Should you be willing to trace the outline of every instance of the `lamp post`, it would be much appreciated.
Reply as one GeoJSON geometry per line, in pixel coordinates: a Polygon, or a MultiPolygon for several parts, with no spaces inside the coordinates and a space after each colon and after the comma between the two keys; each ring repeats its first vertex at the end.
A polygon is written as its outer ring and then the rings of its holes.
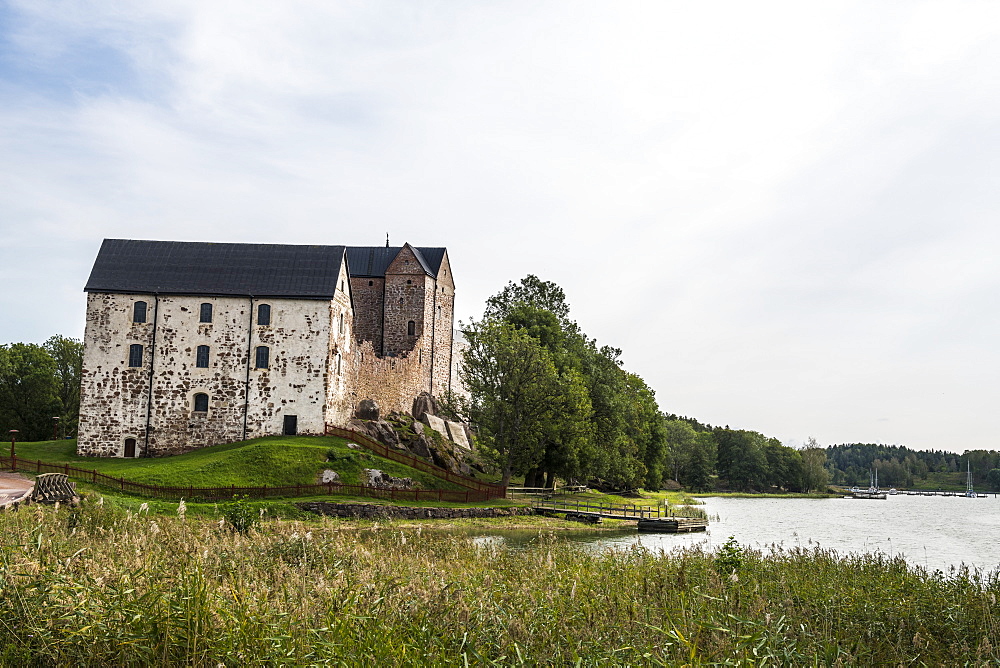
{"type": "Polygon", "coordinates": [[[15,445],[17,434],[20,432],[16,429],[10,429],[9,432],[11,440],[11,467],[12,471],[16,471],[16,464],[15,445]]]}
{"type": "Polygon", "coordinates": [[[58,440],[58,427],[60,418],[56,416],[52,417],[53,423],[52,441],[58,440]]]}

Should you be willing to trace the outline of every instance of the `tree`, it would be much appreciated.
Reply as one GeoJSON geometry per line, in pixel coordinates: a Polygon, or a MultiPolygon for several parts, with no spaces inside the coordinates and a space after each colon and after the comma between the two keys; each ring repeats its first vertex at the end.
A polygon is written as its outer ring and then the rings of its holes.
{"type": "Polygon", "coordinates": [[[502,485],[507,486],[513,473],[524,473],[539,464],[544,454],[544,441],[548,425],[561,394],[559,378],[548,351],[527,333],[505,322],[485,321],[471,324],[464,332],[469,344],[463,360],[461,376],[471,396],[462,409],[480,431],[480,436],[492,451],[502,472],[502,485]]]}
{"type": "Polygon", "coordinates": [[[512,281],[499,293],[489,298],[486,303],[484,318],[498,320],[506,319],[512,308],[519,304],[524,304],[551,312],[564,324],[568,323],[569,306],[566,302],[564,291],[555,283],[548,281],[543,281],[534,275],[528,275],[516,284],[512,281]]]}
{"type": "Polygon", "coordinates": [[[746,430],[734,430],[727,428],[717,428],[713,433],[718,447],[718,475],[727,480],[732,488],[741,491],[762,490],[768,485],[768,463],[765,450],[768,439],[760,433],[746,430]]]}
{"type": "Polygon", "coordinates": [[[697,432],[695,447],[679,482],[689,489],[695,491],[703,492],[711,489],[711,475],[714,470],[717,459],[717,448],[713,432],[697,432]]]}
{"type": "Polygon", "coordinates": [[[83,356],[83,342],[55,334],[42,345],[55,362],[55,372],[57,384],[57,393],[60,403],[60,420],[63,433],[69,435],[76,434],[79,417],[80,396],[83,356]]]}
{"type": "Polygon", "coordinates": [[[688,422],[679,420],[664,420],[664,428],[666,433],[667,449],[667,458],[673,479],[678,482],[684,477],[696,454],[698,441],[696,432],[688,422]]]}
{"type": "Polygon", "coordinates": [[[815,438],[810,437],[807,441],[806,447],[801,451],[802,465],[802,488],[806,493],[812,490],[823,491],[828,484],[828,473],[826,467],[826,451],[817,442],[815,438]]]}
{"type": "Polygon", "coordinates": [[[55,361],[43,347],[33,344],[16,343],[0,346],[0,428],[5,436],[8,429],[19,429],[20,439],[34,441],[49,438],[52,430],[52,417],[57,416],[60,411],[55,361]]]}
{"type": "Polygon", "coordinates": [[[589,466],[594,457],[593,427],[591,421],[593,411],[583,376],[571,369],[559,375],[559,394],[550,427],[545,436],[544,453],[538,470],[547,474],[543,484],[548,488],[553,487],[556,475],[566,480],[585,477],[589,472],[589,466]]]}
{"type": "Polygon", "coordinates": [[[1000,468],[993,468],[986,475],[986,482],[994,493],[1000,493],[1000,468]]]}

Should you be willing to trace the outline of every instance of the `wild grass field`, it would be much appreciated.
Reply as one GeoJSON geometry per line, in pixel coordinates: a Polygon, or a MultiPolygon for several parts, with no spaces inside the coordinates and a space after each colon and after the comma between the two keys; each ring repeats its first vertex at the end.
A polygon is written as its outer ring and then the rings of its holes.
{"type": "Polygon", "coordinates": [[[671,555],[638,548],[603,553],[579,548],[542,529],[531,546],[519,550],[480,544],[465,535],[385,524],[360,526],[329,520],[265,522],[242,533],[210,520],[148,515],[88,499],[79,509],[32,506],[0,515],[0,662],[4,665],[299,665],[386,666],[409,665],[795,665],[995,665],[1000,659],[996,600],[1000,590],[997,575],[972,571],[928,572],[883,555],[842,556],[823,550],[790,549],[768,556],[730,543],[716,555],[697,549],[671,555]]]}

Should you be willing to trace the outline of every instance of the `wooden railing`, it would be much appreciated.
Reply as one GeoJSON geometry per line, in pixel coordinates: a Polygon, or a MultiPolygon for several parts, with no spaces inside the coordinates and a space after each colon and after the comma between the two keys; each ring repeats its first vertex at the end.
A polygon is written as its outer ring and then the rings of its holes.
{"type": "Polygon", "coordinates": [[[396,451],[360,432],[327,424],[326,431],[327,435],[332,435],[347,439],[363,446],[381,456],[433,475],[449,482],[486,494],[489,499],[506,497],[506,488],[498,485],[481,481],[470,477],[455,473],[410,455],[396,451]]]}
{"type": "Polygon", "coordinates": [[[637,519],[659,518],[664,516],[664,508],[657,506],[617,505],[583,502],[569,502],[546,500],[532,502],[533,508],[551,510],[561,512],[575,512],[595,514],[612,518],[637,519]]]}
{"type": "Polygon", "coordinates": [[[365,486],[334,483],[278,486],[229,486],[207,487],[183,486],[164,486],[139,483],[68,465],[26,459],[0,456],[0,467],[14,471],[23,471],[31,473],[62,473],[72,478],[115,489],[125,493],[149,497],[176,500],[182,498],[192,500],[196,499],[209,501],[231,499],[238,496],[252,498],[315,496],[326,495],[355,496],[397,501],[480,502],[503,497],[502,493],[497,496],[495,492],[473,489],[459,490],[420,490],[388,489],[365,486]]]}

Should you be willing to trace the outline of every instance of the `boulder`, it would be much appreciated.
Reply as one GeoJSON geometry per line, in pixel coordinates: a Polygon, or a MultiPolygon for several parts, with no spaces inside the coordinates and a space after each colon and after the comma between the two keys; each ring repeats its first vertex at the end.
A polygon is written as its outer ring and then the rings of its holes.
{"type": "Polygon", "coordinates": [[[439,407],[435,398],[427,392],[422,392],[414,399],[411,414],[417,421],[423,421],[425,414],[429,413],[435,416],[439,411],[439,407]]]}
{"type": "Polygon", "coordinates": [[[400,441],[395,429],[390,423],[384,420],[376,420],[368,421],[356,419],[352,419],[348,424],[348,428],[359,431],[384,444],[393,447],[400,447],[400,441]]]}
{"type": "Polygon", "coordinates": [[[417,437],[407,441],[406,446],[411,453],[419,457],[430,460],[433,460],[432,449],[432,443],[426,435],[420,433],[417,437]]]}
{"type": "Polygon", "coordinates": [[[372,399],[363,399],[358,405],[355,411],[355,417],[362,420],[371,420],[378,421],[380,418],[380,408],[376,401],[372,399]]]}
{"type": "Polygon", "coordinates": [[[340,483],[340,477],[338,473],[334,470],[330,469],[324,469],[321,474],[321,484],[340,483]]]}
{"type": "Polygon", "coordinates": [[[458,422],[448,421],[446,423],[449,438],[457,445],[467,450],[471,449],[466,433],[464,425],[458,422]]]}
{"type": "Polygon", "coordinates": [[[430,413],[427,413],[422,417],[425,424],[439,433],[446,438],[448,438],[448,431],[444,420],[430,413]]]}

